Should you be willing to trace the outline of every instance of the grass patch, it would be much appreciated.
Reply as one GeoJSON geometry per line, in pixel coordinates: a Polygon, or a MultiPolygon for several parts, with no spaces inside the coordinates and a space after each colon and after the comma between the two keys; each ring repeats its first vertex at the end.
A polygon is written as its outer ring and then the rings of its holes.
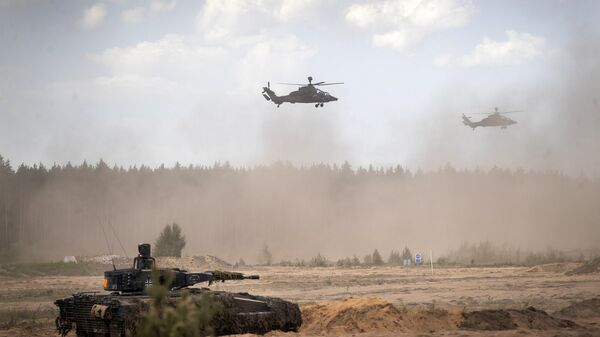
{"type": "Polygon", "coordinates": [[[15,326],[19,323],[25,321],[34,322],[44,320],[53,319],[57,317],[58,313],[57,309],[53,308],[37,308],[39,309],[28,310],[18,309],[20,310],[10,309],[0,309],[0,329],[7,329],[11,328],[15,326]]]}
{"type": "Polygon", "coordinates": [[[111,269],[105,265],[97,263],[75,263],[53,262],[48,262],[46,263],[34,263],[18,264],[0,265],[0,276],[9,277],[49,276],[84,276],[101,275],[106,270],[111,269]]]}

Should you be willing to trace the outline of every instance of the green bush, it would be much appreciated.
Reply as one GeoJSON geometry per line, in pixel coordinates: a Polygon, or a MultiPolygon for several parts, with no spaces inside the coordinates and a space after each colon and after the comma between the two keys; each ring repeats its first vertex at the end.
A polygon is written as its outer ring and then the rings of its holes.
{"type": "Polygon", "coordinates": [[[340,259],[336,262],[336,265],[339,267],[343,267],[347,268],[351,267],[358,266],[361,264],[360,261],[356,255],[354,255],[353,258],[347,257],[340,259]]]}
{"type": "Polygon", "coordinates": [[[181,253],[186,244],[185,238],[182,234],[181,228],[178,224],[174,223],[171,225],[166,225],[162,232],[160,234],[155,244],[156,249],[155,256],[164,256],[181,257],[181,253]]]}
{"type": "Polygon", "coordinates": [[[319,253],[316,256],[310,260],[309,265],[311,267],[327,267],[328,265],[327,259],[324,257],[319,253]]]}
{"type": "Polygon", "coordinates": [[[173,275],[169,275],[165,278],[161,278],[160,273],[154,270],[152,274],[152,286],[147,288],[147,293],[152,297],[152,303],[148,311],[141,315],[135,336],[140,337],[195,337],[212,336],[214,333],[211,323],[214,317],[220,313],[222,309],[221,305],[213,301],[208,294],[203,294],[199,300],[194,300],[188,291],[184,291],[181,297],[174,306],[168,304],[167,297],[169,292],[168,285],[172,283],[173,275]]]}

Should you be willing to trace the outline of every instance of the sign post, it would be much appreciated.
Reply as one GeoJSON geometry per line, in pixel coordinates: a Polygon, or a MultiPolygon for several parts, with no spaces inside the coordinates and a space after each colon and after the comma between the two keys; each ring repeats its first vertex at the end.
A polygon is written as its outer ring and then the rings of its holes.
{"type": "Polygon", "coordinates": [[[415,255],[415,265],[420,265],[422,262],[422,254],[418,252],[415,255]]]}
{"type": "Polygon", "coordinates": [[[434,274],[433,269],[433,259],[432,252],[430,249],[430,260],[431,272],[432,276],[434,274]]]}

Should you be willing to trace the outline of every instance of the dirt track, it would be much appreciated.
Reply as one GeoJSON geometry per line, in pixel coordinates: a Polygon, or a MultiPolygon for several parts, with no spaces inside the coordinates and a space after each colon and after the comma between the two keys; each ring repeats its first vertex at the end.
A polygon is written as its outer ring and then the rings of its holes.
{"type": "MultiPolygon", "coordinates": [[[[367,335],[414,335],[429,334],[444,336],[488,336],[537,335],[594,336],[600,333],[595,327],[600,327],[600,314],[595,314],[593,309],[586,308],[586,317],[564,317],[581,324],[576,328],[552,328],[541,330],[522,328],[500,332],[496,331],[475,331],[453,328],[459,320],[459,313],[485,309],[524,309],[530,306],[553,314],[575,302],[600,297],[600,276],[596,274],[569,276],[563,274],[574,265],[553,265],[534,268],[453,268],[435,269],[433,276],[427,268],[382,267],[349,269],[329,268],[259,267],[241,269],[246,273],[259,273],[262,279],[255,281],[233,282],[214,285],[214,289],[238,291],[247,291],[251,293],[285,298],[301,304],[307,322],[300,335],[326,334],[331,335],[356,334],[367,335]],[[388,328],[378,312],[366,312],[364,321],[358,322],[360,329],[354,330],[315,328],[327,313],[335,317],[335,310],[343,310],[343,299],[354,298],[351,307],[361,307],[357,302],[369,309],[370,300],[364,302],[363,298],[374,298],[389,311],[392,307],[406,314],[400,319],[412,319],[413,323],[399,324],[400,328],[388,328]],[[330,305],[316,312],[315,304],[330,305]],[[394,306],[386,307],[384,302],[389,302],[394,306]],[[445,310],[448,314],[439,314],[445,310]],[[315,318],[308,317],[312,313],[315,318]]],[[[101,277],[37,277],[33,279],[7,278],[0,280],[4,286],[0,290],[0,304],[3,309],[35,309],[51,307],[53,299],[78,291],[99,289],[101,277]]],[[[0,330],[0,336],[50,336],[53,332],[48,322],[34,325],[25,322],[9,330],[0,330]]],[[[598,302],[589,302],[592,307],[598,302]]],[[[568,312],[577,314],[577,309],[568,312]]]]}

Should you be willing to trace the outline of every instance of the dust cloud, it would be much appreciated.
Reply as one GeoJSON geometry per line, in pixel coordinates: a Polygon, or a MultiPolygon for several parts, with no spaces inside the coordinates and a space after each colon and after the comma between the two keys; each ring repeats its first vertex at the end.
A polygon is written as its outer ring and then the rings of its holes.
{"type": "Polygon", "coordinates": [[[376,247],[386,257],[392,249],[399,250],[406,246],[414,250],[442,252],[466,241],[488,240],[526,250],[543,250],[550,246],[564,250],[598,248],[600,209],[596,206],[600,196],[600,182],[553,173],[502,170],[478,171],[457,170],[449,166],[434,172],[409,172],[400,167],[392,169],[353,169],[347,164],[340,166],[318,165],[302,168],[283,162],[248,169],[232,167],[226,164],[211,167],[137,168],[128,169],[111,168],[102,162],[94,166],[18,168],[18,172],[3,176],[3,214],[1,226],[3,247],[18,256],[39,259],[57,258],[63,255],[91,255],[111,252],[121,254],[116,236],[123,242],[129,256],[133,256],[137,242],[153,242],[164,225],[174,222],[180,224],[187,239],[184,255],[210,254],[233,262],[240,258],[255,263],[263,244],[268,244],[275,261],[311,258],[319,253],[330,259],[371,253],[376,247]],[[107,233],[111,248],[106,247],[103,231],[107,233]]]}

